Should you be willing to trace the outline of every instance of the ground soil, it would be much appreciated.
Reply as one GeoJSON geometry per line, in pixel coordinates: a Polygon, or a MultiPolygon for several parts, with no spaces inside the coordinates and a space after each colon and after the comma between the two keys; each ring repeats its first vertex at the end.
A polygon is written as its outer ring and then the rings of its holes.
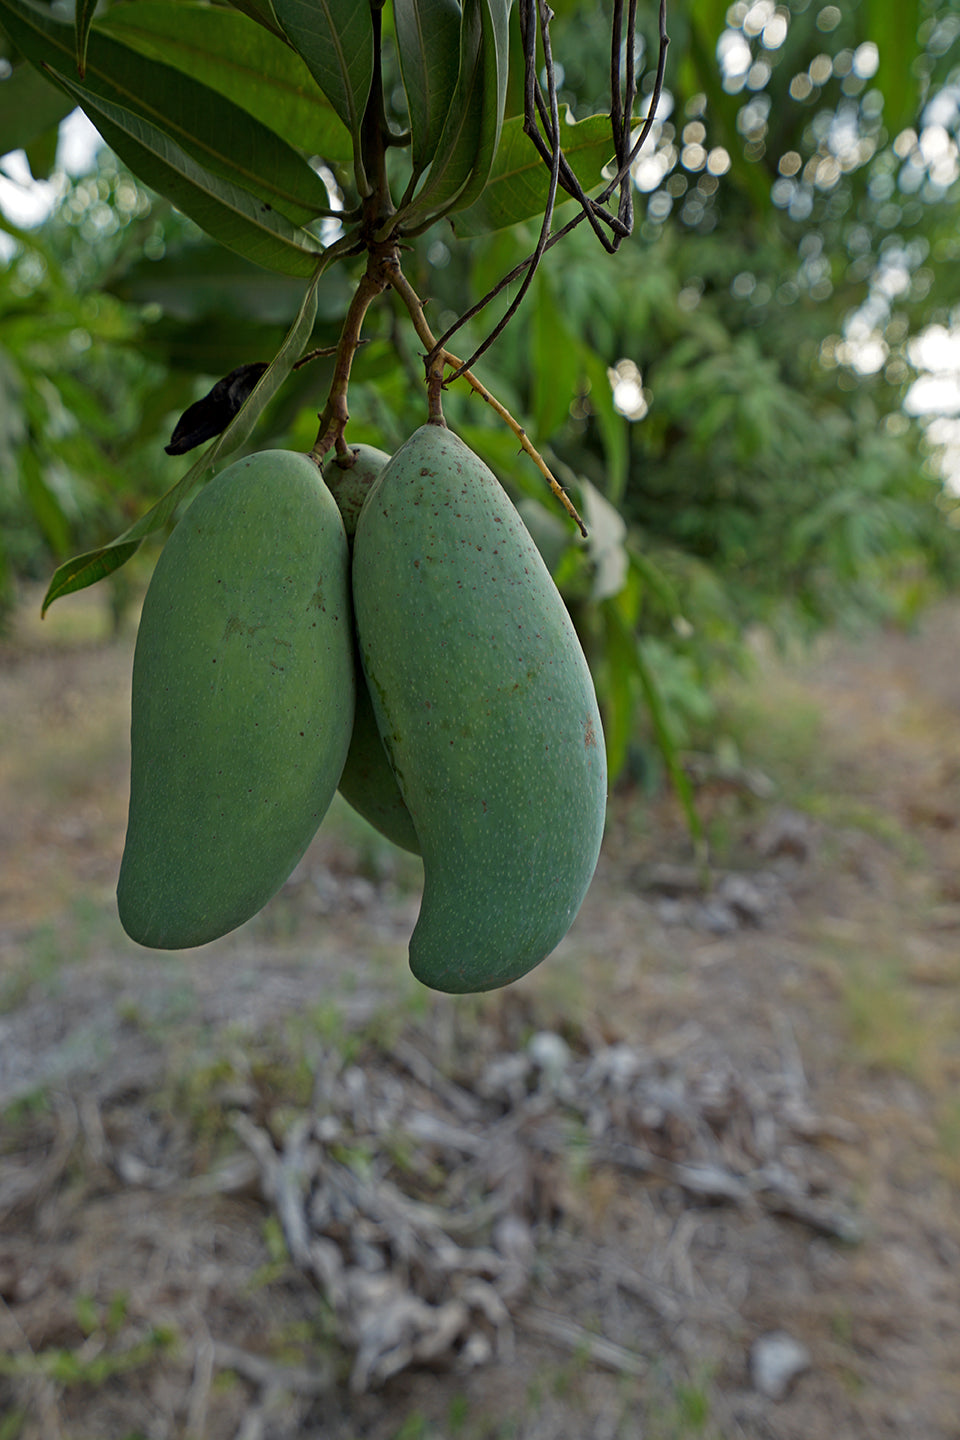
{"type": "Polygon", "coordinates": [[[601,866],[577,922],[553,958],[509,991],[464,1001],[428,995],[406,973],[405,946],[418,906],[419,869],[338,806],[288,885],[254,922],[191,955],[140,951],[121,934],[112,899],[124,832],[131,635],[110,636],[96,599],[76,596],[41,626],[29,595],[0,657],[0,1437],[83,1440],[330,1437],[334,1440],[563,1440],[697,1436],[783,1440],[959,1440],[960,1427],[960,605],[940,606],[916,633],[832,641],[790,665],[761,654],[756,675],[728,695],[719,732],[737,741],[691,760],[715,869],[707,891],[671,800],[626,788],[613,797],[601,866]],[[357,1338],[293,1241],[282,1189],[264,1177],[304,1124],[343,1137],[363,1097],[430,1110],[434,1126],[460,1117],[460,1161],[439,1140],[405,1163],[394,1128],[368,1117],[364,1152],[343,1150],[360,1208],[388,1182],[408,1224],[342,1225],[322,1232],[357,1268],[414,1288],[417,1266],[397,1258],[429,1199],[435,1258],[441,1210],[490,1135],[510,1133],[517,1166],[509,1212],[525,1258],[504,1283],[505,1244],[483,1222],[510,1188],[503,1174],[475,1196],[473,1247],[453,1246],[451,1267],[487,1264],[487,1319],[359,1384],[357,1338]],[[780,1333],[795,1347],[796,1371],[765,1379],[763,1346],[780,1333]],[[512,1099],[491,1079],[520,1057],[520,1090],[512,1099]],[[623,1060],[631,1075],[621,1087],[595,1078],[623,1060]]]}

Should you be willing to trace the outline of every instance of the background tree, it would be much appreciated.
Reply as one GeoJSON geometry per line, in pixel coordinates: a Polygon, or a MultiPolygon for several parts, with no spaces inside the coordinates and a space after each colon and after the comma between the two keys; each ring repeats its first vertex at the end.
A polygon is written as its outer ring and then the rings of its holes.
{"type": "MultiPolygon", "coordinates": [[[[597,676],[615,770],[642,722],[676,768],[676,746],[711,714],[710,677],[736,657],[750,621],[793,627],[911,613],[956,567],[951,505],[918,423],[903,412],[916,336],[950,320],[956,259],[958,73],[954,56],[960,23],[949,5],[829,6],[741,2],[671,6],[669,68],[648,141],[633,165],[635,233],[607,256],[585,224],[548,252],[514,320],[476,366],[485,383],[523,424],[582,510],[590,536],[581,541],[508,431],[460,380],[444,396],[448,421],[512,488],[575,616],[597,676]]],[[[187,0],[122,0],[71,28],[28,0],[2,0],[9,73],[0,86],[0,150],[24,144],[38,172],[50,166],[57,120],[77,101],[155,195],[105,152],[95,176],[72,187],[40,234],[17,233],[4,287],[3,333],[13,394],[2,466],[15,570],[36,575],[68,549],[99,546],[184,469],[161,451],[179,411],[239,365],[283,354],[221,444],[140,530],[168,525],[182,496],[237,444],[314,446],[318,412],[335,376],[333,356],[292,371],[299,353],[335,346],[363,265],[350,254],[318,276],[303,306],[305,278],[372,206],[362,103],[381,57],[383,110],[375,133],[413,141],[386,147],[382,212],[406,207],[403,268],[438,335],[534,250],[550,175],[522,128],[523,63],[517,10],[496,4],[371,7],[384,43],[368,45],[362,6],[329,7],[342,64],[329,68],[330,38],[301,28],[308,6],[210,6],[187,0]],[[95,365],[79,362],[73,306],[82,306],[95,365]],[[59,328],[41,354],[39,329],[25,313],[59,328]],[[54,386],[62,438],[45,405],[54,386]],[[56,70],[56,90],[35,66],[56,70]],[[430,12],[422,35],[409,22],[430,12]]],[[[423,418],[423,345],[395,293],[368,309],[350,377],[348,437],[395,448],[423,418]]],[[[611,11],[599,3],[559,4],[550,30],[563,146],[582,182],[596,187],[611,149],[609,112],[611,11]]],[[[641,116],[655,84],[658,13],[640,4],[634,52],[641,116]]],[[[517,293],[518,278],[449,341],[464,357],[486,338],[517,293]]],[[[90,579],[137,550],[139,532],[96,563],[62,570],[53,591],[90,579]]]]}

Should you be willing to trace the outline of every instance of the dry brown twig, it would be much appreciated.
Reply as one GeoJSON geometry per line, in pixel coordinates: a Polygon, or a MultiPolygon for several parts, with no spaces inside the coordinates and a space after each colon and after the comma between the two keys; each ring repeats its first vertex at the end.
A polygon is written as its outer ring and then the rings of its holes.
{"type": "Polygon", "coordinates": [[[534,1274],[556,1265],[552,1288],[556,1295],[589,1282],[637,1298],[671,1333],[708,1305],[718,1324],[735,1298],[712,1296],[697,1272],[696,1240],[706,1201],[798,1220],[815,1231],[848,1240],[856,1236],[851,1213],[820,1191],[793,1147],[792,1169],[780,1158],[785,1141],[794,1134],[791,1119],[801,1055],[789,1055],[783,1069],[747,1081],[726,1056],[715,1054],[702,1030],[688,1026],[655,1047],[585,1043],[579,1051],[551,1032],[541,1032],[524,1048],[459,1050],[456,1070],[446,1075],[424,1036],[409,1033],[363,1064],[327,1053],[323,1084],[298,1120],[273,1133],[240,1113],[234,1127],[258,1161],[263,1195],[280,1220],[292,1263],[327,1298],[351,1358],[352,1389],[365,1391],[407,1367],[444,1362],[462,1369],[507,1353],[516,1327],[588,1356],[594,1364],[630,1376],[644,1373],[644,1356],[530,1301],[534,1274]],[[577,1165],[613,1172],[659,1216],[657,1197],[667,1188],[691,1197],[658,1253],[664,1269],[642,1274],[611,1262],[602,1249],[544,1251],[537,1238],[575,1198],[570,1187],[571,1122],[585,1138],[577,1165]],[[772,1125],[770,1145],[760,1150],[750,1137],[757,1121],[772,1125]]]}
{"type": "Polygon", "coordinates": [[[193,1373],[186,1404],[185,1440],[203,1440],[206,1430],[207,1414],[216,1358],[216,1347],[202,1315],[196,1317],[197,1337],[194,1342],[193,1373]]]}
{"type": "Polygon", "coordinates": [[[427,351],[425,358],[429,421],[443,425],[442,403],[445,369],[449,367],[462,377],[516,435],[522,448],[545,477],[552,491],[585,538],[587,532],[579,513],[520,424],[486,386],[449,351],[438,345],[426,320],[422,302],[401,269],[398,243],[389,242],[370,249],[366,269],[356,289],[345,319],[337,347],[333,378],[326,403],[319,417],[319,430],[310,454],[319,463],[332,447],[342,456],[349,454],[344,434],[349,417],[347,395],[353,360],[361,341],[361,328],[370,304],[388,288],[394,289],[407,309],[417,334],[427,351]]]}
{"type": "Polygon", "coordinates": [[[528,1307],[516,1317],[522,1328],[561,1345],[566,1349],[586,1356],[600,1367],[636,1377],[646,1375],[649,1367],[641,1356],[589,1331],[570,1319],[536,1307],[528,1307]]]}
{"type": "Polygon", "coordinates": [[[465,369],[459,359],[443,347],[439,347],[426,319],[422,302],[404,275],[397,261],[391,269],[390,283],[406,306],[418,336],[427,349],[426,361],[431,404],[436,407],[443,384],[442,374],[445,367],[449,367],[458,373],[516,435],[524,452],[530,457],[546,479],[552,492],[577,526],[582,536],[587,537],[586,527],[575,506],[554,476],[539,451],[535,448],[525,430],[506,408],[469,369],[465,369]]]}

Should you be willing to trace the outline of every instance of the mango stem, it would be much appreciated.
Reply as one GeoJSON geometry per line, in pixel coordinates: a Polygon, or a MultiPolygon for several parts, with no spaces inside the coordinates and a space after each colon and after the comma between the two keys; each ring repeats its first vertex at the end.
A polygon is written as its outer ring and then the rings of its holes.
{"type": "Polygon", "coordinates": [[[388,246],[372,248],[368,255],[367,267],[359,282],[347,312],[336,349],[333,379],[325,406],[319,417],[319,430],[310,454],[318,465],[333,445],[342,454],[345,448],[343,437],[349,414],[347,399],[349,380],[354,355],[359,347],[362,325],[369,305],[391,285],[391,263],[397,264],[395,242],[388,246]]]}
{"type": "MultiPolygon", "coordinates": [[[[426,348],[428,369],[427,380],[428,394],[431,398],[430,420],[434,421],[433,394],[436,390],[436,406],[439,410],[439,392],[443,385],[442,374],[444,365],[458,371],[471,387],[498,415],[517,437],[524,452],[530,457],[546,479],[552,492],[577,526],[582,536],[587,537],[587,530],[575,506],[553,475],[542,456],[533,445],[524,429],[505,407],[470,370],[461,370],[461,361],[445,348],[439,348],[426,320],[422,302],[402,272],[398,255],[385,261],[384,267],[389,273],[388,283],[394,288],[408,310],[417,335],[426,348]]],[[[434,423],[443,423],[441,412],[439,421],[434,423]]]]}

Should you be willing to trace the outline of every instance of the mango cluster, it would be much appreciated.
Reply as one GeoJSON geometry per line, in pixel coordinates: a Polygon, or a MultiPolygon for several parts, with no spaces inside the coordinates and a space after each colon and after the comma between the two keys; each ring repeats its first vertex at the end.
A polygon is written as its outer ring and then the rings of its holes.
{"type": "Polygon", "coordinates": [[[143,605],[133,669],[130,810],[118,888],[120,920],[133,940],[156,949],[198,946],[230,931],[257,912],[285,881],[310,843],[337,790],[391,841],[423,857],[425,891],[410,945],[410,966],[420,981],[439,990],[468,993],[503,985],[528,972],[558,944],[578,911],[598,860],[606,804],[606,752],[592,680],[568,613],[520,517],[491,471],[448,428],[427,423],[392,456],[358,446],[350,469],[328,459],[323,473],[309,456],[271,449],[234,463],[207,486],[189,508],[161,553],[143,605]]]}

